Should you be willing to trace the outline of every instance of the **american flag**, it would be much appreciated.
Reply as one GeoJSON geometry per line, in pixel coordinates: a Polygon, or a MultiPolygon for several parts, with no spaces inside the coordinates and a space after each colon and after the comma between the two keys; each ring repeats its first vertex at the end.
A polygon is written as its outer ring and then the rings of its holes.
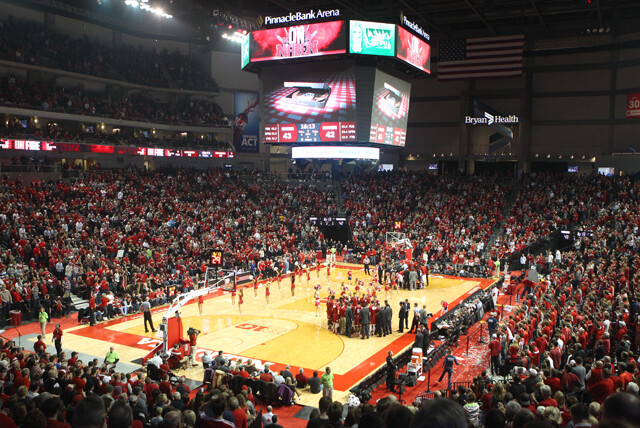
{"type": "Polygon", "coordinates": [[[438,43],[438,80],[445,80],[510,77],[522,75],[524,39],[523,35],[477,38],[472,38],[464,40],[443,40],[438,43]]]}

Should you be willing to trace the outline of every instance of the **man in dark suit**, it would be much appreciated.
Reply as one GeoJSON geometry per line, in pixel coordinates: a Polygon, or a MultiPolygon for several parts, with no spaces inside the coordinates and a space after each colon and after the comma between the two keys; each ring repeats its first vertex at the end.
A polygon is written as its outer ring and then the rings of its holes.
{"type": "MultiPolygon", "coordinates": [[[[360,309],[359,318],[362,332],[361,337],[364,340],[369,338],[370,313],[366,303],[365,303],[361,310],[360,309]]],[[[380,316],[380,314],[377,315],[380,316]]]]}
{"type": "Polygon", "coordinates": [[[354,319],[353,316],[353,311],[350,305],[347,305],[345,311],[345,320],[346,336],[349,337],[351,336],[352,324],[354,319]]]}
{"type": "Polygon", "coordinates": [[[404,325],[404,320],[406,313],[406,307],[404,302],[400,302],[399,317],[399,328],[398,332],[403,333],[404,325]]]}
{"type": "Polygon", "coordinates": [[[388,335],[392,334],[392,329],[391,325],[392,317],[392,309],[389,304],[388,301],[385,301],[385,321],[384,328],[385,336],[388,335]]]}
{"type": "Polygon", "coordinates": [[[396,366],[393,360],[393,352],[388,350],[388,355],[386,359],[387,376],[386,379],[387,388],[393,393],[395,389],[396,366]]]}

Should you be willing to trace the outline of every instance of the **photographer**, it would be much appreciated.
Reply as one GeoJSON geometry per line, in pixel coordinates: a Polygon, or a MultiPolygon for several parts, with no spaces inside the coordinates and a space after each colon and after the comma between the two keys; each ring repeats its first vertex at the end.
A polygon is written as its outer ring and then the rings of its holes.
{"type": "Polygon", "coordinates": [[[107,366],[107,369],[115,368],[119,360],[119,356],[117,352],[114,351],[114,347],[112,346],[111,346],[105,357],[104,362],[107,366]]]}

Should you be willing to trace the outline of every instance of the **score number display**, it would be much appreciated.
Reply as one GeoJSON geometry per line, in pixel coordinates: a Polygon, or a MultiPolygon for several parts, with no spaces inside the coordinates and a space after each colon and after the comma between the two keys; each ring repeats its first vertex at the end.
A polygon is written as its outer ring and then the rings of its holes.
{"type": "Polygon", "coordinates": [[[265,143],[310,143],[356,141],[356,87],[353,63],[341,61],[334,61],[316,65],[311,72],[306,64],[273,67],[263,72],[263,111],[264,123],[263,127],[265,143]]]}

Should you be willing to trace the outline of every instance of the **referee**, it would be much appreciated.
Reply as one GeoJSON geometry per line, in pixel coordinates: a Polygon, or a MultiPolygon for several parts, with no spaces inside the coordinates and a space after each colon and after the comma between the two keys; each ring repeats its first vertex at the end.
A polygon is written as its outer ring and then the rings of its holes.
{"type": "Polygon", "coordinates": [[[149,302],[149,296],[145,297],[145,301],[141,303],[140,308],[142,310],[144,319],[145,332],[149,332],[147,325],[148,322],[150,326],[152,331],[152,332],[156,332],[155,327],[154,329],[151,313],[151,305],[149,302]]]}

